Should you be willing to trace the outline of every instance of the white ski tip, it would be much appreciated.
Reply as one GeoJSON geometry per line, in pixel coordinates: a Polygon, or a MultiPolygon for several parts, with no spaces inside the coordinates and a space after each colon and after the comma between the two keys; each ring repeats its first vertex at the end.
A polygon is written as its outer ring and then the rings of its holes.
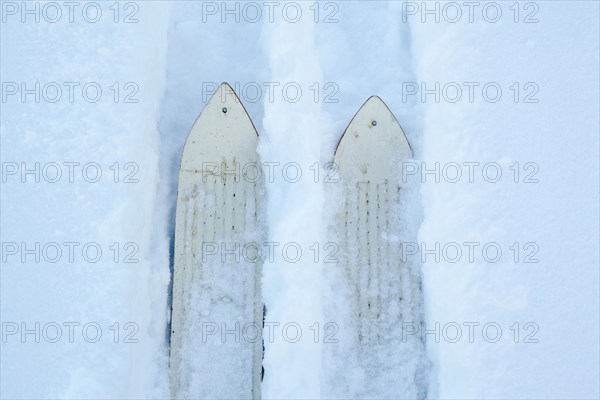
{"type": "Polygon", "coordinates": [[[185,144],[181,164],[181,171],[201,171],[203,163],[219,163],[224,159],[236,157],[239,162],[255,160],[258,133],[236,93],[228,83],[223,82],[207,103],[191,129],[185,144]]]}
{"type": "Polygon", "coordinates": [[[412,158],[412,152],[403,130],[395,117],[384,102],[377,96],[371,96],[361,107],[350,122],[338,144],[335,155],[335,164],[344,167],[339,169],[343,177],[364,180],[381,180],[386,179],[393,180],[397,178],[401,162],[412,158]]]}

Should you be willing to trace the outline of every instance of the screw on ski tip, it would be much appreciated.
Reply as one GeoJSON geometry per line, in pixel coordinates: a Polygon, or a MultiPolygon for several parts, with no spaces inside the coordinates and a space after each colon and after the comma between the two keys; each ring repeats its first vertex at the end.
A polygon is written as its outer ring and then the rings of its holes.
{"type": "Polygon", "coordinates": [[[228,109],[225,107],[223,107],[222,110],[223,113],[227,113],[228,109]]]}
{"type": "Polygon", "coordinates": [[[375,120],[373,120],[371,124],[373,125],[371,126],[377,126],[377,121],[375,120]]]}

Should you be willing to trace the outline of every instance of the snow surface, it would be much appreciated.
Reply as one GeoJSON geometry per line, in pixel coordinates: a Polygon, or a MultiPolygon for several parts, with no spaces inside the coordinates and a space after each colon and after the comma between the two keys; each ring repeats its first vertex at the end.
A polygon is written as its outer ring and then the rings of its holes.
{"type": "MultiPolygon", "coordinates": [[[[278,8],[273,21],[239,22],[202,13],[208,2],[136,2],[138,23],[114,23],[110,3],[102,3],[103,17],[99,23],[88,23],[76,12],[73,24],[65,16],[57,24],[10,15],[3,0],[0,30],[2,97],[8,92],[7,82],[47,83],[96,82],[104,89],[100,101],[90,104],[77,89],[73,103],[65,95],[55,103],[11,96],[2,101],[0,132],[3,172],[13,163],[60,163],[64,177],[57,183],[34,182],[32,176],[8,175],[1,185],[1,318],[0,398],[168,398],[168,361],[169,288],[178,163],[187,133],[210,94],[207,86],[225,81],[242,88],[253,81],[263,88],[262,98],[254,101],[251,90],[242,100],[260,135],[259,153],[263,161],[301,164],[304,180],[289,184],[278,175],[267,185],[269,241],[298,242],[308,255],[298,263],[272,262],[263,266],[263,295],[269,321],[298,323],[304,331],[301,341],[292,344],[278,337],[266,344],[264,398],[318,398],[332,382],[323,382],[323,341],[314,342],[310,325],[327,323],[323,311],[336,292],[323,263],[314,263],[308,245],[328,242],[327,217],[332,207],[326,186],[314,183],[310,165],[329,162],[340,135],[360,105],[372,94],[380,95],[400,121],[419,163],[498,163],[504,175],[496,184],[483,180],[477,168],[474,182],[436,182],[430,173],[404,212],[408,231],[429,249],[449,243],[479,242],[473,263],[464,258],[454,263],[428,255],[422,264],[427,353],[430,363],[428,397],[437,398],[599,398],[599,239],[598,3],[584,1],[520,2],[519,24],[513,21],[512,2],[502,3],[502,19],[496,23],[486,22],[478,8],[471,24],[466,7],[458,24],[402,13],[423,3],[375,2],[319,3],[320,22],[337,6],[337,23],[313,23],[313,2],[303,2],[303,18],[297,23],[286,22],[278,8]],[[22,244],[79,242],[71,263],[65,245],[59,262],[36,261],[33,255],[11,255],[7,243],[22,244]],[[432,86],[456,82],[464,91],[458,102],[406,94],[407,82],[432,86]],[[69,182],[65,162],[99,163],[103,174],[99,183],[87,183],[76,166],[74,183],[69,182]],[[288,82],[298,82],[304,93],[298,102],[285,101],[279,89],[288,82]],[[504,252],[499,262],[486,262],[480,251],[484,243],[498,243],[504,252]],[[100,262],[85,261],[79,250],[92,241],[104,250],[100,262]],[[482,98],[481,87],[495,81],[504,92],[496,104],[482,98]],[[92,322],[103,329],[96,344],[84,340],[81,327],[92,322]],[[127,82],[138,84],[137,103],[123,103],[127,82]],[[136,163],[138,183],[124,183],[127,162],[136,163]],[[135,263],[124,263],[127,242],[139,246],[135,263]],[[15,327],[33,330],[39,321],[40,335],[6,334],[15,327]],[[478,82],[473,103],[468,100],[465,82],[478,82]],[[267,95],[266,82],[278,82],[272,102],[267,95]],[[536,6],[538,23],[521,23],[536,6]],[[62,328],[62,338],[52,344],[54,322],[62,328]],[[537,183],[522,182],[537,165],[537,183]],[[534,90],[537,84],[536,103],[524,103],[525,96],[534,90]],[[115,103],[110,87],[118,81],[120,100],[115,103]],[[518,81],[520,100],[515,103],[511,86],[518,81]],[[490,343],[497,326],[503,330],[498,342],[490,343]],[[310,88],[316,81],[320,89],[317,103],[310,88]],[[538,263],[522,262],[533,249],[538,263]],[[119,262],[113,260],[115,241],[120,245],[119,262]],[[114,183],[114,163],[119,162],[119,183],[114,183]],[[73,343],[69,342],[69,322],[75,324],[73,343]],[[134,344],[124,339],[137,326],[134,344]],[[514,166],[518,161],[519,183],[514,183],[514,166]],[[517,262],[513,261],[515,241],[520,249],[517,262]],[[456,325],[463,335],[453,344],[456,325]],[[466,322],[475,328],[472,344],[466,322]],[[484,324],[491,324],[485,339],[482,334],[484,324]],[[324,96],[333,93],[334,103],[324,101],[324,96]]],[[[132,9],[120,2],[120,20],[132,9]]]]}

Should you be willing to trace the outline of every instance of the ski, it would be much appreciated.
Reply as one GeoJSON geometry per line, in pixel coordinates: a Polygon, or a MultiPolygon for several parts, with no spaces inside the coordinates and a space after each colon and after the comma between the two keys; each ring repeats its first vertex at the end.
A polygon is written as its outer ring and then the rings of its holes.
{"type": "Polygon", "coordinates": [[[406,201],[403,185],[400,181],[401,163],[412,158],[412,151],[401,127],[392,113],[379,97],[373,96],[366,101],[353,118],[339,141],[334,158],[334,164],[340,178],[339,205],[334,220],[334,234],[340,249],[338,274],[334,281],[340,280],[344,297],[337,309],[347,310],[345,314],[339,312],[331,317],[344,320],[339,329],[350,333],[324,359],[325,370],[334,384],[326,385],[325,392],[326,397],[365,398],[423,398],[422,385],[419,381],[422,368],[423,346],[419,339],[403,337],[403,323],[419,323],[421,319],[421,297],[419,273],[415,266],[402,259],[399,241],[405,236],[402,214],[406,201]]]}
{"type": "Polygon", "coordinates": [[[227,83],[223,83],[208,102],[193,126],[184,146],[180,167],[176,213],[170,353],[170,381],[172,398],[260,398],[260,389],[262,362],[262,337],[260,337],[263,314],[260,284],[261,262],[244,243],[262,243],[262,179],[255,179],[259,161],[257,152],[258,134],[247,113],[234,91],[227,83]]]}

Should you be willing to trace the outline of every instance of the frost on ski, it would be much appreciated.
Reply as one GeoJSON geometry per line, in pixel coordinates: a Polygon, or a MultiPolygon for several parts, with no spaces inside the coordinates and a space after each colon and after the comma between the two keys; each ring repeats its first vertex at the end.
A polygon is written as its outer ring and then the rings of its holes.
{"type": "Polygon", "coordinates": [[[401,257],[401,243],[415,239],[416,233],[409,230],[406,217],[412,212],[418,191],[401,182],[400,163],[411,158],[410,148],[398,123],[382,101],[376,97],[371,97],[350,123],[337,149],[335,163],[339,170],[340,184],[330,192],[336,208],[331,225],[331,231],[340,247],[338,263],[327,271],[337,294],[326,302],[325,315],[340,326],[339,343],[324,346],[324,370],[327,375],[323,395],[327,397],[364,398],[425,398],[427,384],[424,346],[419,336],[407,334],[407,330],[422,320],[422,300],[419,265],[401,257]]]}
{"type": "Polygon", "coordinates": [[[192,130],[183,154],[177,208],[171,340],[171,391],[174,398],[258,398],[259,393],[262,346],[261,334],[262,304],[260,297],[260,255],[253,243],[260,243],[261,205],[258,201],[263,196],[261,183],[242,175],[245,166],[256,161],[256,133],[237,97],[231,92],[221,100],[219,90],[208,104],[192,130]]]}

